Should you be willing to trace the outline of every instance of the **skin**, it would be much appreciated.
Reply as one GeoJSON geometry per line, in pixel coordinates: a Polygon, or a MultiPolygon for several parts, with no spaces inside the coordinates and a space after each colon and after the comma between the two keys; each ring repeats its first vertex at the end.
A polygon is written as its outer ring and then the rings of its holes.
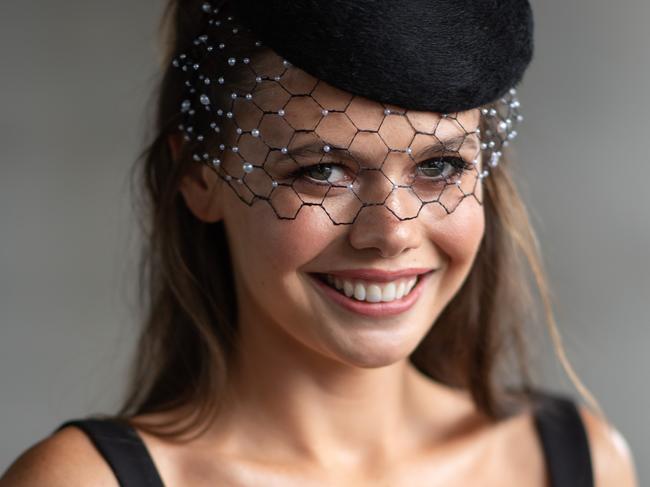
{"type": "MultiPolygon", "coordinates": [[[[414,369],[407,359],[460,287],[470,271],[485,230],[484,208],[473,198],[467,198],[449,216],[436,205],[429,205],[417,219],[400,221],[383,206],[369,208],[351,225],[334,226],[318,207],[304,207],[294,221],[279,220],[266,203],[246,206],[212,169],[196,164],[184,179],[181,191],[188,207],[199,220],[225,223],[232,255],[239,306],[241,341],[224,411],[201,437],[180,444],[141,433],[167,485],[397,486],[478,485],[546,485],[544,462],[529,410],[494,425],[476,410],[467,394],[437,384],[414,369]],[[366,318],[338,307],[318,293],[308,273],[361,268],[396,270],[410,267],[437,269],[414,307],[394,317],[366,318]]],[[[26,452],[1,481],[0,485],[117,485],[110,470],[83,434],[71,427],[50,437],[26,452]]],[[[592,447],[597,485],[622,487],[636,485],[630,452],[618,431],[585,409],[581,409],[592,447]]],[[[474,130],[479,122],[477,110],[458,114],[465,127],[474,130]]],[[[358,149],[372,162],[378,140],[368,138],[358,149]]],[[[183,416],[184,410],[138,418],[150,422],[183,416]]],[[[439,114],[418,112],[421,121],[439,123],[439,114]]],[[[437,134],[444,140],[454,135],[453,123],[437,134]]],[[[174,155],[180,152],[181,139],[173,137],[169,142],[174,155]]],[[[387,170],[397,179],[405,167],[396,163],[387,170]]],[[[405,196],[399,196],[394,208],[409,206],[405,196]]],[[[333,99],[350,96],[333,89],[333,99]]],[[[373,102],[365,100],[365,107],[371,111],[373,102]]],[[[298,71],[295,76],[309,76],[298,71]]]]}

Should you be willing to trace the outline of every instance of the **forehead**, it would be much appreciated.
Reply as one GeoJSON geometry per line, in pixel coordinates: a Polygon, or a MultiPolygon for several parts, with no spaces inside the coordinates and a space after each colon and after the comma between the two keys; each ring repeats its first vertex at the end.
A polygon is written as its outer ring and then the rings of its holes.
{"type": "Polygon", "coordinates": [[[238,126],[246,130],[258,129],[268,145],[282,148],[296,142],[296,132],[309,132],[298,137],[303,145],[310,140],[316,145],[328,145],[334,148],[348,149],[359,132],[375,133],[376,137],[364,137],[365,143],[375,140],[391,150],[405,150],[414,145],[422,145],[425,140],[459,146],[464,136],[475,133],[479,125],[480,111],[476,109],[444,115],[440,113],[409,110],[357,96],[337,88],[292,65],[287,68],[282,59],[273,52],[269,52],[255,62],[255,70],[259,73],[270,73],[259,80],[252,92],[252,100],[234,105],[233,112],[238,126]]]}

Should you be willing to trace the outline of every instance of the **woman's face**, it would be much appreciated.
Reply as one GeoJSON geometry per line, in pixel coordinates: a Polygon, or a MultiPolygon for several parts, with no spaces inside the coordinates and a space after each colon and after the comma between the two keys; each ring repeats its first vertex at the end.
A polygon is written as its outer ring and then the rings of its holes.
{"type": "MultiPolygon", "coordinates": [[[[324,206],[302,206],[293,219],[278,219],[277,211],[295,212],[295,196],[288,194],[274,202],[276,211],[263,200],[247,206],[210,168],[203,168],[208,187],[186,183],[183,190],[188,205],[200,219],[209,220],[223,219],[232,256],[240,318],[247,327],[269,327],[262,330],[291,337],[294,343],[342,363],[363,367],[386,366],[411,354],[463,283],[470,270],[484,232],[484,211],[474,196],[463,199],[449,215],[439,203],[423,205],[417,218],[402,220],[395,215],[414,216],[419,208],[408,189],[393,192],[384,205],[368,206],[358,213],[352,224],[334,225],[330,217],[350,218],[348,190],[339,188],[324,206]]],[[[410,120],[422,127],[437,127],[435,135],[413,139],[414,131],[399,115],[386,116],[382,104],[351,95],[319,82],[331,105],[346,107],[346,116],[363,124],[382,123],[378,133],[351,131],[343,118],[333,119],[325,130],[295,134],[278,115],[268,116],[259,125],[263,135],[294,140],[296,136],[314,135],[335,147],[346,141],[354,151],[354,161],[335,151],[327,161],[341,165],[312,166],[308,155],[299,162],[303,172],[294,186],[305,202],[322,196],[323,181],[344,185],[353,180],[350,175],[359,163],[368,168],[386,159],[382,167],[383,178],[375,171],[367,171],[367,177],[357,179],[359,193],[373,199],[384,193],[386,184],[403,184],[408,174],[413,174],[414,166],[432,158],[426,147],[446,142],[479,128],[479,109],[461,113],[450,119],[431,112],[407,112],[410,120]],[[411,158],[405,153],[392,153],[386,158],[386,142],[401,147],[412,146],[411,158]]],[[[295,98],[287,107],[285,116],[294,126],[312,126],[315,115],[304,99],[295,98]]],[[[249,136],[238,141],[239,151],[255,164],[264,154],[257,140],[249,136]]],[[[274,179],[282,181],[296,164],[278,157],[266,169],[274,179]]],[[[455,145],[460,155],[471,160],[478,152],[478,137],[474,135],[455,145]]],[[[270,87],[263,92],[264,102],[280,106],[286,102],[283,90],[270,87]]],[[[475,172],[463,174],[462,188],[471,187],[481,201],[481,183],[475,172]]],[[[291,82],[306,85],[316,81],[307,74],[292,66],[291,82]]],[[[242,125],[253,114],[239,113],[242,125]]],[[[223,168],[235,161],[224,156],[223,168]]]]}

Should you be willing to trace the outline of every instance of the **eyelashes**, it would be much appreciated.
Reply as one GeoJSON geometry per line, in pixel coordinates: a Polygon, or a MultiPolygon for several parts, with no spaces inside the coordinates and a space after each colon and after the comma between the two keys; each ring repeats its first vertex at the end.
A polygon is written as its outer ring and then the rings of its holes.
{"type": "MultiPolygon", "coordinates": [[[[439,156],[417,163],[415,178],[427,183],[437,185],[455,182],[466,170],[474,169],[474,165],[457,156],[439,156]]],[[[301,167],[290,173],[289,177],[293,180],[300,179],[313,184],[342,186],[350,183],[355,179],[350,168],[344,164],[333,162],[325,162],[301,167]]]]}

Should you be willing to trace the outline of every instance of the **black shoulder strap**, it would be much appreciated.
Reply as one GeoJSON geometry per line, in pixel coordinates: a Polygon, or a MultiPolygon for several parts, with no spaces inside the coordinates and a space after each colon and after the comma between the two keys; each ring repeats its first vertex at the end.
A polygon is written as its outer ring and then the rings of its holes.
{"type": "Polygon", "coordinates": [[[84,419],[67,421],[57,428],[57,431],[68,426],[76,426],[86,433],[94,445],[107,462],[113,471],[121,487],[165,487],[148,451],[142,440],[135,430],[127,423],[111,419],[84,419]]]}
{"type": "Polygon", "coordinates": [[[594,483],[590,450],[587,435],[579,412],[574,402],[570,399],[558,394],[540,393],[536,395],[535,418],[535,425],[539,434],[545,456],[552,487],[593,487],[594,483]]]}

